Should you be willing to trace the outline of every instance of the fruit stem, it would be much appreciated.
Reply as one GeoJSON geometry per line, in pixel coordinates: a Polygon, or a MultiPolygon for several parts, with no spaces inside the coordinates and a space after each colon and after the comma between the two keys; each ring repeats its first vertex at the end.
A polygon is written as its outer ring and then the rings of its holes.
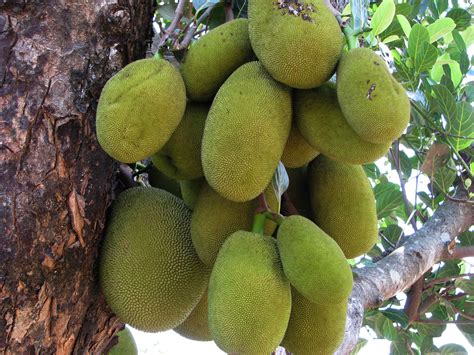
{"type": "Polygon", "coordinates": [[[271,220],[279,225],[285,218],[284,216],[278,213],[272,212],[273,211],[268,211],[264,213],[264,214],[266,218],[271,220]]]}
{"type": "Polygon", "coordinates": [[[266,218],[265,214],[261,213],[256,213],[254,217],[254,220],[252,230],[253,233],[264,234],[264,230],[266,218]]]}

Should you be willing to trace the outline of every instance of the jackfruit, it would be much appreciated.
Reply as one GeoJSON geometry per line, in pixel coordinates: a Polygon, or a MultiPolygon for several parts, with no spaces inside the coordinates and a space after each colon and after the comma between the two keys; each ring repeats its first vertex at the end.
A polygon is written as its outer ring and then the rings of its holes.
{"type": "Polygon", "coordinates": [[[313,214],[313,221],[331,237],[337,242],[347,258],[354,258],[368,252],[376,242],[378,237],[376,208],[374,195],[369,181],[362,167],[334,161],[320,155],[309,165],[308,176],[308,181],[310,188],[310,195],[313,214]]]}
{"type": "Polygon", "coordinates": [[[208,320],[208,294],[207,290],[206,290],[198,303],[191,313],[184,322],[174,329],[177,333],[188,339],[199,341],[211,341],[212,337],[209,331],[208,320]]]}
{"type": "Polygon", "coordinates": [[[183,180],[179,182],[180,189],[181,191],[181,195],[183,200],[190,209],[193,210],[196,204],[197,199],[201,188],[205,183],[207,185],[204,178],[202,177],[197,179],[191,180],[183,180]]]}
{"type": "Polygon", "coordinates": [[[180,198],[181,198],[181,194],[179,182],[175,180],[170,178],[157,169],[155,166],[151,166],[148,171],[148,176],[149,184],[153,187],[162,189],[167,191],[180,198]]]}
{"type": "Polygon", "coordinates": [[[114,346],[111,349],[108,353],[108,355],[138,355],[138,350],[136,344],[131,332],[128,328],[125,328],[117,333],[118,337],[118,343],[114,346]]]}
{"type": "Polygon", "coordinates": [[[289,180],[289,185],[287,190],[287,194],[295,208],[296,208],[300,215],[302,215],[308,218],[312,218],[312,214],[310,201],[309,194],[309,188],[307,180],[307,168],[306,166],[294,169],[286,169],[288,174],[289,180]]]}
{"type": "Polygon", "coordinates": [[[293,287],[309,300],[318,304],[335,304],[346,301],[352,289],[353,278],[351,269],[342,251],[336,242],[310,220],[302,216],[294,215],[286,218],[280,224],[277,235],[278,248],[284,272],[293,287]]]}
{"type": "Polygon", "coordinates": [[[230,236],[224,244],[219,254],[211,274],[209,285],[209,328],[216,344],[224,351],[228,353],[251,354],[270,354],[279,344],[283,338],[289,320],[291,305],[291,293],[289,283],[283,273],[275,239],[258,234],[244,231],[238,231],[230,236]]]}
{"type": "Polygon", "coordinates": [[[319,152],[312,147],[303,137],[297,128],[296,124],[293,124],[281,158],[282,163],[288,168],[296,168],[301,167],[305,165],[315,158],[319,153],[319,152]]]}
{"type": "Polygon", "coordinates": [[[186,87],[188,97],[193,101],[204,102],[210,102],[220,87],[224,82],[238,67],[254,58],[248,34],[248,23],[247,19],[240,18],[226,23],[213,29],[191,45],[184,59],[181,70],[186,87]]]}
{"type": "Polygon", "coordinates": [[[158,152],[151,156],[152,162],[158,169],[171,178],[178,180],[192,180],[203,176],[203,172],[201,162],[201,143],[205,122],[209,109],[209,104],[200,104],[189,102],[186,107],[184,115],[180,123],[164,147],[158,152]]]}
{"type": "Polygon", "coordinates": [[[337,349],[343,340],[346,320],[347,306],[347,300],[337,305],[320,305],[313,303],[292,288],[292,306],[290,320],[283,340],[281,344],[290,352],[299,355],[326,355],[333,354],[337,349]]]}
{"type": "MultiPolygon", "coordinates": [[[[236,202],[225,199],[216,192],[208,185],[204,183],[198,196],[191,220],[191,233],[193,244],[200,258],[206,265],[210,266],[214,265],[216,259],[219,251],[225,240],[233,233],[239,230],[251,230],[258,201],[254,200],[245,202],[236,202]]],[[[265,195],[268,205],[273,211],[278,212],[278,202],[274,193],[271,184],[265,191],[265,195]]],[[[267,220],[265,227],[265,234],[271,235],[276,228],[276,224],[272,221],[267,220]]]]}
{"type": "Polygon", "coordinates": [[[384,60],[369,48],[354,48],[342,56],[337,72],[337,96],[342,111],[348,123],[361,138],[369,142],[383,144],[391,142],[401,136],[410,121],[410,102],[404,89],[391,74],[384,60]]]}
{"type": "Polygon", "coordinates": [[[322,0],[293,0],[285,1],[263,0],[249,0],[248,8],[250,41],[255,54],[274,79],[294,88],[304,89],[317,87],[328,81],[335,71],[344,43],[344,38],[337,20],[322,0]]]}
{"type": "Polygon", "coordinates": [[[262,192],[270,182],[281,157],[291,126],[291,99],[289,89],[283,85],[274,81],[259,62],[250,62],[237,69],[220,88],[212,104],[205,126],[202,145],[202,163],[205,177],[210,186],[225,198],[237,202],[249,201],[262,192]]]}
{"type": "Polygon", "coordinates": [[[295,117],[299,130],[308,143],[323,154],[332,159],[352,164],[366,164],[372,162],[385,155],[390,147],[392,142],[377,144],[366,142],[360,137],[355,132],[346,121],[337,102],[336,87],[332,84],[327,84],[312,90],[296,90],[293,95],[295,111],[294,110],[295,117]]]}
{"type": "Polygon", "coordinates": [[[182,200],[163,190],[147,187],[137,187],[123,191],[114,203],[109,217],[100,259],[100,283],[107,302],[111,309],[124,322],[140,330],[154,332],[171,329],[182,323],[199,301],[206,287],[209,275],[209,271],[199,259],[192,244],[190,233],[191,213],[182,200]]]}
{"type": "Polygon", "coordinates": [[[96,132],[99,143],[106,153],[120,162],[129,163],[135,162],[146,158],[160,150],[168,140],[178,125],[183,115],[186,103],[185,86],[180,74],[170,63],[161,59],[147,58],[130,63],[109,80],[104,87],[100,96],[97,109],[96,132]]]}

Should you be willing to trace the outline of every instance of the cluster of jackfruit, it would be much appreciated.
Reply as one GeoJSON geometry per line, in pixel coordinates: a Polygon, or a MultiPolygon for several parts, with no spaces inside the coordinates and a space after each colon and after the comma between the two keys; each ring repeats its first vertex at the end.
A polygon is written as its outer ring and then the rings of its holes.
{"type": "Polygon", "coordinates": [[[401,135],[409,121],[409,101],[403,88],[392,77],[384,61],[372,50],[361,48],[345,50],[343,36],[337,21],[322,0],[249,0],[249,18],[233,20],[210,31],[191,45],[179,69],[162,59],[150,58],[129,64],[106,84],[100,98],[97,113],[97,136],[102,148],[119,162],[130,163],[150,157],[149,186],[135,187],[122,192],[111,207],[100,257],[100,283],[109,306],[124,322],[140,330],[153,332],[173,329],[183,336],[194,340],[213,341],[225,352],[244,354],[270,354],[279,344],[296,354],[332,354],[343,339],[348,298],[352,288],[352,274],[348,261],[369,251],[377,240],[377,221],[373,191],[361,165],[372,162],[386,154],[393,140],[401,135]],[[297,210],[280,216],[281,193],[272,180],[280,160],[287,169],[290,183],[285,196],[297,210]],[[336,73],[336,84],[329,81],[336,73]]]}

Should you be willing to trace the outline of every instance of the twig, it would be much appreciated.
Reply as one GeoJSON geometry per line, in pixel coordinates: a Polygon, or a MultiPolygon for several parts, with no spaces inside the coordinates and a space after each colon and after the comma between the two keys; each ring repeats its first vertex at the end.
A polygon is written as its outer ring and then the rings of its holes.
{"type": "Polygon", "coordinates": [[[442,259],[445,260],[460,259],[468,257],[474,257],[474,246],[470,246],[466,247],[456,247],[452,252],[446,251],[445,253],[445,257],[442,259]]]}
{"type": "MultiPolygon", "coordinates": [[[[396,154],[394,154],[394,150],[390,149],[390,154],[395,163],[396,167],[396,169],[399,179],[402,192],[402,196],[404,204],[405,210],[407,216],[410,216],[412,213],[406,192],[405,182],[403,178],[400,169],[401,171],[400,162],[400,157],[399,142],[398,140],[394,143],[396,150],[396,154]]],[[[415,231],[417,230],[416,219],[417,218],[410,218],[411,223],[414,230],[415,231]]]]}
{"type": "Polygon", "coordinates": [[[474,315],[471,315],[466,313],[462,311],[458,308],[452,303],[447,300],[443,297],[441,297],[445,300],[446,300],[453,311],[458,314],[464,318],[468,319],[469,320],[474,321],[474,315]]]}
{"type": "Polygon", "coordinates": [[[330,1],[331,0],[324,0],[325,5],[326,5],[331,12],[336,18],[337,19],[339,24],[342,24],[343,20],[342,22],[341,14],[338,10],[334,8],[330,1]]]}
{"type": "Polygon", "coordinates": [[[439,301],[439,295],[437,294],[431,294],[423,301],[419,307],[418,314],[421,315],[426,313],[433,305],[439,301]]]}
{"type": "Polygon", "coordinates": [[[133,187],[138,186],[138,183],[134,180],[133,176],[133,172],[131,168],[128,165],[124,164],[120,164],[119,169],[119,178],[126,188],[130,188],[133,187]]]}
{"type": "Polygon", "coordinates": [[[182,42],[177,46],[179,50],[187,48],[193,37],[196,30],[201,23],[210,15],[216,4],[215,3],[210,5],[202,15],[197,20],[195,24],[190,26],[187,31],[182,42]]]}
{"type": "Polygon", "coordinates": [[[165,31],[160,39],[159,43],[158,44],[158,48],[161,48],[167,40],[177,27],[183,15],[185,5],[186,5],[187,0],[179,0],[175,13],[175,14],[171,23],[165,31]]]}
{"type": "Polygon", "coordinates": [[[233,6],[233,0],[226,0],[225,3],[224,8],[225,18],[225,22],[228,22],[233,20],[234,19],[233,6]]]}
{"type": "Polygon", "coordinates": [[[451,276],[437,279],[432,280],[426,284],[424,288],[423,289],[425,290],[432,287],[437,284],[444,283],[452,280],[461,278],[466,277],[473,277],[474,275],[473,273],[469,273],[465,274],[455,275],[451,276]]]}
{"type": "Polygon", "coordinates": [[[437,324],[441,325],[448,324],[470,325],[474,325],[473,321],[461,321],[457,320],[453,321],[447,320],[427,319],[418,319],[420,320],[416,320],[414,323],[433,324],[437,324]]]}
{"type": "Polygon", "coordinates": [[[418,311],[420,306],[424,282],[424,275],[422,275],[412,286],[408,293],[405,305],[404,310],[408,318],[409,323],[411,323],[420,317],[418,311]]]}

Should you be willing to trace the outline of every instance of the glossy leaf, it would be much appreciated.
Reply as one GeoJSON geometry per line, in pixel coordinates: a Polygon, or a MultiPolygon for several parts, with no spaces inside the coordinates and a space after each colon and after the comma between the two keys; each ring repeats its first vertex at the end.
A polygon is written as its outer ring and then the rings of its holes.
{"type": "Polygon", "coordinates": [[[375,196],[376,200],[376,207],[378,219],[386,217],[392,212],[396,210],[400,206],[403,204],[403,200],[402,193],[399,186],[393,183],[388,182],[384,182],[379,184],[375,186],[374,191],[375,196]]]}
{"type": "Polygon", "coordinates": [[[447,124],[446,132],[451,135],[448,139],[457,151],[464,149],[468,147],[473,143],[474,139],[474,116],[473,112],[472,107],[468,102],[462,101],[455,104],[456,111],[454,117],[450,116],[447,124]]]}
{"type": "Polygon", "coordinates": [[[427,26],[427,28],[430,37],[429,42],[432,43],[450,33],[455,29],[456,25],[453,19],[449,18],[443,18],[437,20],[433,23],[427,26]]]}
{"type": "Polygon", "coordinates": [[[440,352],[441,355],[468,355],[467,350],[466,352],[465,348],[458,344],[454,344],[450,343],[451,344],[446,344],[442,346],[439,348],[440,352]]]}
{"type": "Polygon", "coordinates": [[[384,31],[391,23],[394,17],[395,13],[395,4],[393,0],[383,0],[382,2],[375,12],[373,16],[371,21],[372,35],[376,36],[384,31]]]}
{"type": "Polygon", "coordinates": [[[462,31],[466,29],[466,28],[470,26],[471,16],[467,10],[459,8],[454,8],[447,13],[447,17],[453,19],[456,24],[456,29],[460,31],[462,31]]]}
{"type": "Polygon", "coordinates": [[[405,16],[403,15],[396,15],[397,19],[401,26],[404,33],[407,38],[409,38],[411,30],[411,26],[409,22],[405,16]]]}

